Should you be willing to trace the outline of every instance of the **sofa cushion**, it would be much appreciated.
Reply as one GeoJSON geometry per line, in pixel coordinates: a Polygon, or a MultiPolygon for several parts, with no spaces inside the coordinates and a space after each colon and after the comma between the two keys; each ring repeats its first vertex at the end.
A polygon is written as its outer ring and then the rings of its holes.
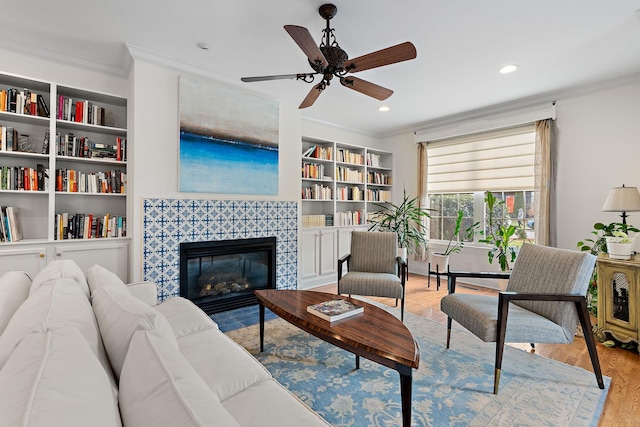
{"type": "Polygon", "coordinates": [[[268,379],[257,383],[222,401],[223,406],[234,418],[239,424],[245,427],[329,427],[330,425],[274,379],[268,379]],[[251,410],[247,410],[247,402],[251,402],[251,410]]]}
{"type": "Polygon", "coordinates": [[[15,313],[0,338],[0,367],[2,367],[18,344],[25,336],[34,331],[41,331],[63,327],[72,327],[78,330],[106,368],[109,368],[93,311],[87,297],[74,279],[66,278],[59,278],[42,283],[35,292],[31,294],[15,313]]]}
{"type": "Polygon", "coordinates": [[[87,270],[86,277],[90,293],[92,294],[98,289],[107,287],[114,288],[126,289],[124,282],[116,274],[105,268],[97,264],[95,264],[87,270]]]}
{"type": "Polygon", "coordinates": [[[157,311],[131,295],[126,288],[115,286],[96,287],[92,292],[92,303],[93,307],[107,354],[115,375],[119,378],[132,335],[139,330],[148,330],[163,336],[176,348],[178,347],[173,331],[167,320],[157,311]]]}
{"type": "Polygon", "coordinates": [[[237,422],[231,417],[214,394],[207,386],[173,344],[158,336],[145,331],[137,331],[133,336],[122,370],[120,382],[120,408],[123,422],[127,427],[166,426],[239,426],[237,422]]]}
{"type": "Polygon", "coordinates": [[[205,330],[218,328],[217,324],[203,311],[190,300],[180,297],[175,297],[166,300],[154,307],[158,311],[166,317],[174,331],[176,338],[180,338],[184,336],[193,334],[205,330]]]}
{"type": "Polygon", "coordinates": [[[138,282],[130,283],[126,284],[126,287],[133,296],[144,302],[150,306],[154,306],[158,304],[157,285],[153,282],[145,281],[138,282]]]}
{"type": "Polygon", "coordinates": [[[31,279],[26,272],[20,271],[11,271],[0,277],[0,335],[2,334],[10,320],[16,311],[28,297],[31,284],[31,279]]]}
{"type": "Polygon", "coordinates": [[[27,426],[31,427],[72,426],[112,427],[121,425],[117,402],[112,392],[110,380],[82,335],[74,328],[65,327],[52,330],[37,331],[27,335],[16,348],[0,373],[0,426],[27,426]]]}
{"type": "Polygon", "coordinates": [[[195,334],[187,335],[178,339],[180,351],[207,384],[211,388],[221,401],[258,382],[271,377],[270,373],[249,353],[243,348],[217,329],[210,329],[195,334]]]}
{"type": "Polygon", "coordinates": [[[77,284],[87,297],[90,295],[85,276],[83,272],[75,262],[71,260],[54,260],[38,273],[34,279],[30,291],[30,295],[37,291],[43,284],[51,280],[61,278],[65,278],[72,279],[77,284]]]}

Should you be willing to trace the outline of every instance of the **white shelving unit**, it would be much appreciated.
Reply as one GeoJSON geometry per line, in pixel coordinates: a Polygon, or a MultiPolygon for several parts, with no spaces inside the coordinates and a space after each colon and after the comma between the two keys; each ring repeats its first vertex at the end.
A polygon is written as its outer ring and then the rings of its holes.
{"type": "MultiPolygon", "coordinates": [[[[118,273],[123,280],[127,279],[128,237],[119,237],[64,239],[56,239],[56,214],[65,213],[72,215],[76,213],[101,217],[105,215],[127,217],[127,193],[118,192],[116,174],[126,186],[127,161],[125,156],[127,139],[127,99],[111,95],[0,72],[0,90],[14,88],[20,91],[26,90],[42,97],[49,111],[49,116],[23,114],[11,111],[0,111],[0,126],[14,128],[22,138],[23,144],[19,148],[26,151],[11,151],[4,147],[0,151],[0,168],[17,166],[35,169],[46,169],[48,174],[48,188],[40,188],[36,191],[21,189],[0,189],[0,206],[14,206],[19,208],[23,239],[18,241],[0,242],[0,273],[21,268],[34,275],[52,259],[71,258],[76,260],[82,268],[87,268],[94,263],[100,263],[118,273]],[[118,137],[126,145],[120,150],[121,160],[101,158],[88,158],[58,155],[56,148],[56,134],[88,138],[91,142],[105,146],[116,146],[118,137]],[[104,174],[109,177],[110,193],[96,193],[71,191],[57,187],[56,171],[61,169],[84,174],[104,174]],[[104,124],[93,124],[58,118],[59,102],[65,98],[83,102],[90,102],[96,117],[103,108],[104,124]],[[47,130],[49,135],[49,150],[42,150],[47,130]]],[[[89,108],[83,113],[88,116],[89,108]]],[[[36,114],[43,114],[41,108],[36,114]]]]}
{"type": "Polygon", "coordinates": [[[379,209],[375,204],[390,201],[392,196],[393,154],[385,151],[337,142],[331,142],[305,138],[302,142],[301,208],[302,216],[300,246],[301,284],[303,288],[307,288],[335,282],[337,272],[336,268],[338,256],[348,252],[349,248],[351,230],[367,230],[367,215],[379,209]]]}

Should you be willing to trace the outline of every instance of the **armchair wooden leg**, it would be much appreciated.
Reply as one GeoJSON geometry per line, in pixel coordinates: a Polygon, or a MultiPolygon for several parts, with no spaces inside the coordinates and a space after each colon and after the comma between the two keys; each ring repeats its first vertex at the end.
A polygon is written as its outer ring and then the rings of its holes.
{"type": "Polygon", "coordinates": [[[587,307],[585,297],[580,301],[576,301],[576,307],[584,335],[585,340],[590,356],[597,382],[600,389],[604,389],[604,383],[600,366],[591,324],[589,318],[588,308],[587,307]]]}
{"type": "Polygon", "coordinates": [[[403,323],[404,313],[404,303],[405,301],[404,296],[401,300],[401,320],[403,323]]]}
{"type": "Polygon", "coordinates": [[[447,331],[446,348],[448,349],[450,346],[451,329],[452,325],[452,321],[451,317],[448,317],[447,320],[447,331]]]}

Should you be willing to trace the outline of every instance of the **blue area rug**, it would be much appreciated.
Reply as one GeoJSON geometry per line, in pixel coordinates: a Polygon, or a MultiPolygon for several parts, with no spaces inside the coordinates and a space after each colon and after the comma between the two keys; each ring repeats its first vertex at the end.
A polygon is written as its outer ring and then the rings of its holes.
{"type": "MultiPolygon", "coordinates": [[[[484,343],[467,331],[453,329],[450,350],[445,349],[446,326],[405,312],[405,323],[418,342],[421,353],[419,369],[413,372],[412,426],[597,426],[611,379],[605,376],[606,390],[599,390],[594,373],[510,347],[505,348],[499,394],[492,395],[495,345],[484,343]]],[[[230,337],[253,353],[276,379],[334,426],[401,426],[399,379],[397,372],[362,358],[360,370],[355,370],[354,355],[317,339],[278,318],[265,323],[265,351],[260,354],[258,325],[254,325],[227,332],[230,337]]]]}

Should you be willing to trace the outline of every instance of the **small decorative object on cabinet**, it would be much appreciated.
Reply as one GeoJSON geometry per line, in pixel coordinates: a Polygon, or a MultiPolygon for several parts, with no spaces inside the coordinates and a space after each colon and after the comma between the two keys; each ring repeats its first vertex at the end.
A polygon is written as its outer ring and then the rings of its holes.
{"type": "Polygon", "coordinates": [[[598,315],[597,322],[599,331],[611,333],[615,339],[627,343],[632,341],[636,343],[640,343],[640,260],[635,256],[628,260],[613,259],[603,253],[597,260],[598,288],[598,315]]]}
{"type": "Polygon", "coordinates": [[[301,210],[302,214],[301,253],[301,276],[303,288],[335,282],[335,260],[342,249],[340,241],[348,242],[348,238],[342,237],[336,242],[331,242],[336,237],[336,232],[327,228],[338,228],[341,236],[345,230],[361,229],[366,230],[368,214],[379,209],[373,204],[390,202],[392,194],[392,174],[393,158],[391,153],[380,150],[359,146],[310,138],[303,138],[301,152],[301,210]]]}
{"type": "Polygon", "coordinates": [[[86,251],[73,250],[74,257],[81,256],[84,263],[117,261],[116,269],[126,276],[127,242],[117,243],[115,248],[122,253],[112,257],[114,246],[106,243],[108,238],[126,239],[127,193],[127,98],[120,97],[0,72],[0,191],[2,208],[13,207],[18,210],[22,227],[22,239],[8,238],[7,234],[0,230],[0,274],[15,268],[15,262],[22,263],[32,269],[69,254],[63,247],[71,241],[86,245],[86,251]]]}

